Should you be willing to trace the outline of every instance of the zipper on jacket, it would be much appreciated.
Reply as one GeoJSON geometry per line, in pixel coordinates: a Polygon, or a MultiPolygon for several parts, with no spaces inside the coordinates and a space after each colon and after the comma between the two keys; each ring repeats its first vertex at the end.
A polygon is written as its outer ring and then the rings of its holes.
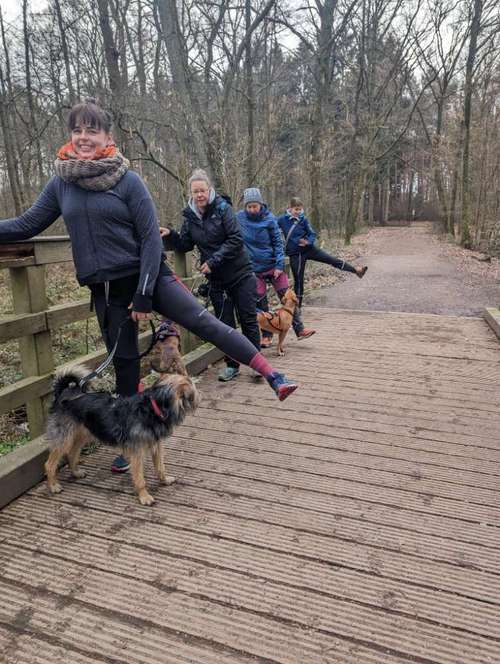
{"type": "Polygon", "coordinates": [[[91,231],[90,221],[88,209],[88,195],[89,194],[85,193],[85,208],[87,220],[88,235],[89,235],[93,248],[94,257],[96,265],[96,269],[95,272],[98,273],[100,272],[100,264],[96,247],[93,235],[91,231]]]}
{"type": "Polygon", "coordinates": [[[145,296],[146,287],[149,279],[149,273],[147,273],[145,278],[143,287],[142,291],[142,295],[145,296]]]}

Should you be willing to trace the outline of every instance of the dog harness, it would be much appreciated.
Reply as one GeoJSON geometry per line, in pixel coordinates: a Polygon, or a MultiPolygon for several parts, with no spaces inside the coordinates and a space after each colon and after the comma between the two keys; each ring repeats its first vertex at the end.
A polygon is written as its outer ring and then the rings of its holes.
{"type": "Polygon", "coordinates": [[[279,316],[279,311],[286,311],[288,313],[293,317],[294,312],[286,307],[282,306],[278,311],[274,312],[262,312],[264,316],[271,326],[278,331],[282,331],[282,328],[277,326],[273,323],[273,319],[277,317],[279,322],[281,320],[279,316]]]}

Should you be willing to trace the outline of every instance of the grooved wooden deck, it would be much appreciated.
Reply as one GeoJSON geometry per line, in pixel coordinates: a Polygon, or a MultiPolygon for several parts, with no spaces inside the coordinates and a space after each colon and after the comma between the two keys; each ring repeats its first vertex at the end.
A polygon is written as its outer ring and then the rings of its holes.
{"type": "Polygon", "coordinates": [[[308,341],[288,340],[289,355],[276,363],[301,382],[301,390],[281,405],[245,371],[231,384],[216,383],[214,368],[199,381],[204,397],[202,408],[168,442],[169,471],[179,477],[176,486],[158,488],[148,465],[148,477],[158,501],[154,508],[141,508],[134,499],[128,478],[109,474],[112,452],[106,448],[85,459],[88,477],[71,483],[63,471],[64,493],[51,498],[42,484],[0,512],[0,661],[9,664],[174,663],[223,664],[261,662],[295,664],[497,663],[500,657],[500,343],[481,319],[424,315],[356,312],[308,308],[307,319],[319,332],[308,341]]]}

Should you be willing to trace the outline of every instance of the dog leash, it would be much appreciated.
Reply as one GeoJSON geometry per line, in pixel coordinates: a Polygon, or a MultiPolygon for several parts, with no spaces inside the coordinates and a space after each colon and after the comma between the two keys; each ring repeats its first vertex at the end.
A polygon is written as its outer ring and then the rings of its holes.
{"type": "MultiPolygon", "coordinates": [[[[127,316],[119,325],[115,342],[113,347],[103,362],[94,370],[79,380],[78,386],[82,388],[90,381],[100,376],[108,367],[111,363],[113,359],[117,349],[122,329],[125,324],[133,320],[127,316]]],[[[133,361],[141,359],[151,351],[158,339],[156,329],[152,320],[148,320],[152,331],[152,335],[150,343],[146,350],[134,358],[128,358],[133,361]]]]}

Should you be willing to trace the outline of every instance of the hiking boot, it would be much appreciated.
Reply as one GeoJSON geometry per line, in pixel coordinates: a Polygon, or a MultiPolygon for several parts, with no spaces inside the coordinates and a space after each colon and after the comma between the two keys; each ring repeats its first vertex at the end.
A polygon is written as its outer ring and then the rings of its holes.
{"type": "Polygon", "coordinates": [[[124,473],[128,471],[130,467],[130,465],[126,458],[122,455],[118,455],[114,460],[111,467],[111,472],[116,473],[124,473]]]}
{"type": "Polygon", "coordinates": [[[298,340],[306,339],[310,337],[316,333],[316,330],[309,328],[305,328],[296,335],[298,340]]]}
{"type": "Polygon", "coordinates": [[[365,266],[361,268],[356,268],[356,273],[359,278],[363,278],[368,269],[368,266],[365,266]]]}
{"type": "Polygon", "coordinates": [[[223,370],[219,373],[218,378],[219,381],[227,382],[235,378],[239,375],[239,367],[226,366],[223,370]]]}
{"type": "Polygon", "coordinates": [[[298,388],[298,384],[291,381],[286,378],[285,375],[277,372],[273,372],[267,379],[270,385],[275,392],[278,397],[279,401],[284,401],[288,396],[298,388]]]}

